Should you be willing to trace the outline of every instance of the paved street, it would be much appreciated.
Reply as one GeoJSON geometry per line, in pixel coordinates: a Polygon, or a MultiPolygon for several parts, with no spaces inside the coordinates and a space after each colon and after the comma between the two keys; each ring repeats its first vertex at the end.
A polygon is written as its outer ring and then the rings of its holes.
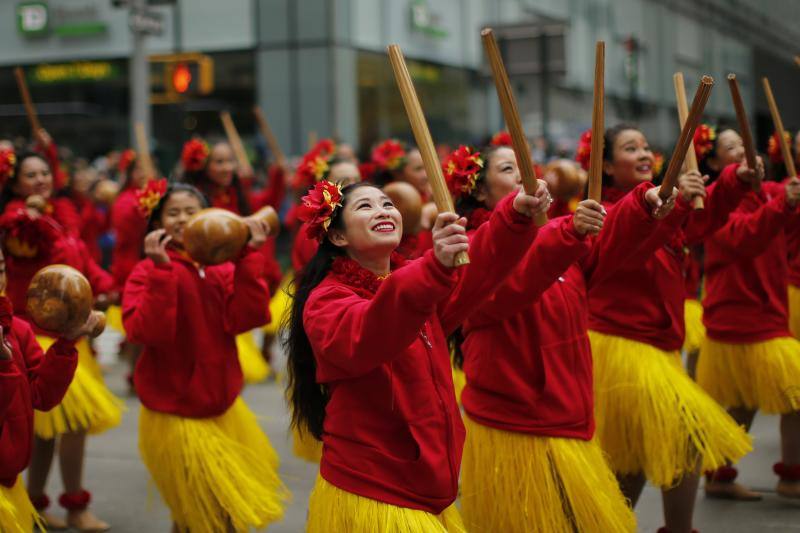
{"type": "MultiPolygon", "coordinates": [[[[170,525],[169,514],[153,488],[148,486],[148,475],[138,455],[137,446],[138,400],[128,399],[126,412],[122,426],[106,434],[90,439],[86,477],[86,485],[94,494],[94,508],[99,516],[113,524],[113,531],[121,533],[168,532],[170,525]]],[[[778,420],[774,417],[758,417],[754,429],[756,451],[744,460],[741,466],[741,477],[744,482],[766,493],[765,501],[757,503],[737,503],[707,500],[701,495],[698,500],[696,525],[702,533],[786,532],[800,531],[800,503],[788,502],[774,495],[775,476],[771,472],[771,466],[778,455],[778,420]]],[[[282,385],[272,382],[247,388],[244,395],[248,404],[261,418],[261,423],[282,458],[281,475],[294,496],[283,521],[270,528],[270,532],[301,532],[305,520],[308,496],[316,475],[316,466],[297,459],[291,454],[291,443],[287,433],[288,419],[284,403],[282,385]]],[[[640,531],[654,532],[661,524],[659,492],[648,487],[637,510],[640,531]]],[[[120,395],[124,394],[123,368],[118,364],[111,364],[107,379],[112,389],[120,395]]],[[[51,481],[50,497],[60,494],[60,482],[56,469],[51,481]]]]}

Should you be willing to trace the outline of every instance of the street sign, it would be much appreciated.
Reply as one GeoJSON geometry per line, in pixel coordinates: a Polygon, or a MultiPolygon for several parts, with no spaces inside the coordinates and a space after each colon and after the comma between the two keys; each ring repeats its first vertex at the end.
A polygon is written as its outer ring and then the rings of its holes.
{"type": "Polygon", "coordinates": [[[129,16],[129,26],[132,31],[136,33],[142,33],[148,35],[154,35],[158,36],[163,34],[164,26],[163,15],[157,11],[147,10],[141,11],[132,11],[129,16]]]}

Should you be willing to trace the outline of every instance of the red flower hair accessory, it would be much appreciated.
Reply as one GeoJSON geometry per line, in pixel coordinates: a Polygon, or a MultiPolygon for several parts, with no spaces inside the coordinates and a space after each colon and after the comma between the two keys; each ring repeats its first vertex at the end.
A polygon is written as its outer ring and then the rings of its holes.
{"type": "Polygon", "coordinates": [[[362,180],[367,181],[371,181],[375,176],[378,170],[378,168],[376,164],[370,161],[359,163],[358,167],[362,180]]]}
{"type": "Polygon", "coordinates": [[[484,162],[479,153],[468,146],[461,145],[454,151],[443,161],[442,165],[444,176],[450,192],[454,197],[469,196],[474,190],[477,184],[484,162]]]}
{"type": "Polygon", "coordinates": [[[388,139],[375,147],[371,154],[371,161],[381,170],[394,170],[402,166],[405,161],[407,153],[402,143],[394,139],[388,139]]]}
{"type": "Polygon", "coordinates": [[[588,172],[590,164],[592,131],[589,129],[582,133],[577,145],[575,159],[583,169],[588,172]]]}
{"type": "Polygon", "coordinates": [[[328,157],[335,154],[336,148],[336,144],[332,139],[328,138],[323,138],[316,143],[309,151],[309,153],[313,153],[324,157],[328,157]]]}
{"type": "Polygon", "coordinates": [[[492,138],[490,142],[491,146],[513,146],[512,138],[509,132],[502,130],[504,131],[497,132],[492,138]]]}
{"type": "Polygon", "coordinates": [[[341,207],[342,195],[341,186],[325,180],[316,183],[302,199],[302,203],[297,207],[297,218],[306,224],[306,234],[311,239],[321,240],[327,232],[336,208],[341,207]]]}
{"type": "MultiPolygon", "coordinates": [[[[783,155],[781,150],[777,131],[768,139],[767,153],[770,160],[774,163],[782,163],[784,160],[783,155]]],[[[788,132],[784,132],[785,140],[786,138],[787,143],[791,143],[791,137],[788,132]]]]}
{"type": "Polygon", "coordinates": [[[0,186],[2,186],[13,174],[17,159],[13,149],[2,149],[0,152],[0,186]]]}
{"type": "Polygon", "coordinates": [[[664,165],[664,157],[662,153],[658,152],[654,152],[653,155],[654,163],[653,161],[652,170],[653,176],[658,176],[660,175],[664,165]]]}
{"type": "Polygon", "coordinates": [[[695,131],[693,139],[693,143],[697,159],[702,160],[710,154],[713,148],[716,137],[716,132],[715,128],[706,124],[700,124],[695,131]]]}
{"type": "Polygon", "coordinates": [[[117,167],[120,174],[126,174],[134,161],[135,161],[137,153],[134,150],[129,148],[123,151],[120,156],[117,167]]]}
{"type": "Polygon", "coordinates": [[[167,182],[164,178],[159,180],[150,180],[144,189],[138,190],[135,193],[140,213],[146,218],[149,218],[152,212],[166,192],[167,186],[167,182]]]}
{"type": "Polygon", "coordinates": [[[210,153],[210,149],[207,143],[201,139],[191,139],[184,144],[181,155],[181,161],[184,169],[189,172],[196,172],[204,169],[210,153]]]}
{"type": "Polygon", "coordinates": [[[298,188],[312,187],[316,183],[327,177],[330,167],[327,157],[312,151],[306,154],[301,161],[296,170],[295,183],[298,188]]]}

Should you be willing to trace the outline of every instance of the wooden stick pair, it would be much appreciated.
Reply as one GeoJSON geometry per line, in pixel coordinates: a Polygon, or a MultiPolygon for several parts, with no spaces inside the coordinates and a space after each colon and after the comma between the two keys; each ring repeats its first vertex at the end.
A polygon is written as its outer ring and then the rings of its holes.
{"type": "Polygon", "coordinates": [[[285,155],[281,149],[277,139],[268,122],[264,114],[259,106],[254,106],[253,111],[262,136],[264,137],[275,160],[278,165],[284,167],[288,164],[285,155]]]}

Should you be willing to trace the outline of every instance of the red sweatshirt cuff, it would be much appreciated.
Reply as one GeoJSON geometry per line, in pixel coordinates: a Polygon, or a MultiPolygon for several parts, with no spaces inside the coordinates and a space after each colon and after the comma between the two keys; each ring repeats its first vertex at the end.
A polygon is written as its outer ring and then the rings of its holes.
{"type": "Polygon", "coordinates": [[[77,357],[76,341],[61,337],[57,339],[49,349],[48,352],[60,357],[77,357]]]}
{"type": "Polygon", "coordinates": [[[448,267],[442,264],[436,257],[432,249],[425,252],[422,259],[425,272],[430,275],[430,279],[438,285],[442,287],[451,287],[457,279],[457,275],[458,269],[454,267],[448,267]]]}
{"type": "Polygon", "coordinates": [[[512,231],[521,233],[530,229],[533,225],[533,218],[518,212],[513,206],[513,201],[517,194],[516,192],[512,192],[500,201],[494,210],[512,231]]]}

